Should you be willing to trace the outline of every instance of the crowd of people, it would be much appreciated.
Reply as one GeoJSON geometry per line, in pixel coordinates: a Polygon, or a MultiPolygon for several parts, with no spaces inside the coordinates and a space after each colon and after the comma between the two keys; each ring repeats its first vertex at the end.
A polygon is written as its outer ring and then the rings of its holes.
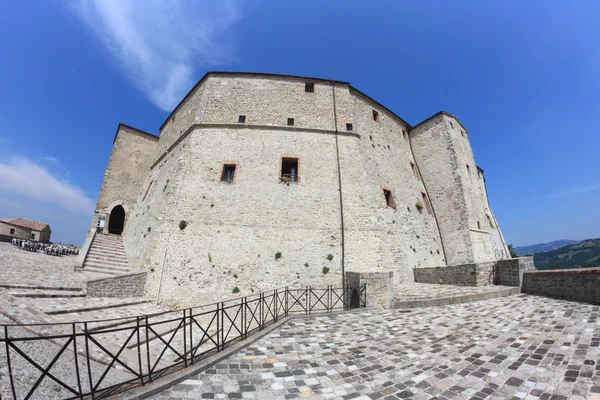
{"type": "Polygon", "coordinates": [[[79,248],[73,246],[58,244],[46,244],[28,240],[23,239],[13,238],[12,240],[12,244],[19,247],[23,250],[35,252],[41,251],[46,253],[48,255],[60,256],[65,255],[79,255],[79,248]]]}

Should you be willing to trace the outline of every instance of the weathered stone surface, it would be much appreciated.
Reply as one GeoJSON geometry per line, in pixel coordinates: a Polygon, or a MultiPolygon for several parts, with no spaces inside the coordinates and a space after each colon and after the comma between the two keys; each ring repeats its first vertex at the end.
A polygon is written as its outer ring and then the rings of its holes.
{"type": "Polygon", "coordinates": [[[443,267],[423,268],[418,268],[414,269],[415,282],[422,283],[435,283],[447,285],[478,286],[493,284],[494,280],[494,262],[470,264],[443,267]]]}
{"type": "Polygon", "coordinates": [[[583,269],[556,270],[546,271],[524,272],[523,279],[522,292],[531,294],[556,298],[588,302],[596,304],[600,304],[600,268],[587,268],[583,269]]]}
{"type": "Polygon", "coordinates": [[[135,297],[144,295],[144,286],[146,279],[147,272],[140,272],[142,273],[137,273],[87,281],[86,284],[86,292],[88,297],[135,297]]]}

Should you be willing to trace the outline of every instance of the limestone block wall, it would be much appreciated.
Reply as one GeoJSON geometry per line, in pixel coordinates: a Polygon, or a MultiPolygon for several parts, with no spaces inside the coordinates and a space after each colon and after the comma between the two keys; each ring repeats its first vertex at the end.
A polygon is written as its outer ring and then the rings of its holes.
{"type": "Polygon", "coordinates": [[[449,285],[472,286],[482,286],[489,285],[494,283],[494,262],[489,262],[485,263],[477,263],[453,266],[426,268],[418,268],[413,270],[416,283],[429,283],[449,285]]]}
{"type": "Polygon", "coordinates": [[[11,225],[0,221],[0,237],[4,241],[11,241],[13,237],[20,239],[24,239],[28,240],[30,237],[31,230],[27,228],[11,225]],[[14,233],[10,233],[12,229],[14,229],[14,233]]]}
{"type": "MultiPolygon", "coordinates": [[[[121,124],[118,129],[97,200],[96,210],[109,214],[112,208],[117,205],[122,205],[126,211],[125,220],[126,225],[130,213],[138,198],[143,195],[147,188],[144,184],[150,172],[150,167],[154,160],[158,138],[130,127],[121,124]]],[[[90,224],[90,229],[95,229],[97,221],[96,215],[94,215],[90,224]]],[[[105,232],[109,221],[107,216],[105,232]]]]}
{"type": "Polygon", "coordinates": [[[569,300],[579,301],[600,304],[600,268],[588,268],[584,269],[578,269],[524,272],[523,279],[522,292],[529,294],[569,300]]]}
{"type": "Polygon", "coordinates": [[[533,257],[521,257],[505,260],[500,260],[496,263],[495,274],[495,284],[510,286],[521,286],[524,271],[535,270],[533,261],[533,257]]]}
{"type": "MultiPolygon", "coordinates": [[[[388,309],[392,308],[392,303],[394,292],[394,285],[393,272],[372,272],[368,273],[360,272],[347,272],[346,275],[347,285],[353,288],[360,288],[366,285],[366,306],[375,309],[388,309]]],[[[347,298],[348,303],[352,301],[347,298]]]]}
{"type": "Polygon", "coordinates": [[[466,130],[454,116],[443,112],[414,127],[410,131],[411,143],[414,155],[421,170],[439,225],[449,266],[468,263],[493,261],[509,257],[504,241],[488,203],[483,174],[476,165],[467,135],[466,130]]]}

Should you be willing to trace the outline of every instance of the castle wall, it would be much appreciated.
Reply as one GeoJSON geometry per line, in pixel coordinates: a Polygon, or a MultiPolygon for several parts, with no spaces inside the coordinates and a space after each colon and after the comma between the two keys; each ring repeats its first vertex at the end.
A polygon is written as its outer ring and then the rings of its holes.
{"type": "Polygon", "coordinates": [[[410,134],[414,154],[423,175],[440,227],[447,257],[448,265],[455,265],[485,262],[508,258],[505,244],[488,203],[483,174],[476,165],[466,131],[457,119],[445,113],[441,113],[411,129],[410,134]]]}
{"type": "Polygon", "coordinates": [[[190,306],[286,286],[341,286],[343,274],[341,254],[345,247],[345,272],[390,273],[395,283],[413,282],[413,268],[463,264],[488,255],[494,246],[486,232],[473,232],[472,223],[483,217],[469,212],[487,201],[484,185],[477,199],[468,198],[465,177],[454,171],[470,153],[473,171],[477,172],[470,147],[457,150],[443,116],[434,118],[411,131],[412,147],[407,134],[408,124],[376,102],[342,82],[314,80],[314,93],[305,92],[305,78],[218,74],[205,77],[161,128],[160,140],[131,131],[117,136],[98,201],[99,211],[122,201],[128,213],[123,239],[130,264],[147,272],[145,294],[175,306],[190,306]],[[299,158],[299,183],[280,183],[281,157],[299,158]],[[223,164],[237,165],[234,183],[220,183],[223,164]],[[416,203],[423,203],[423,192],[433,201],[438,221],[429,206],[419,211],[416,203]],[[342,242],[339,178],[342,186],[344,238],[342,242]],[[383,190],[392,192],[393,202],[389,206],[383,190]],[[245,123],[237,123],[239,115],[246,115],[245,123]],[[294,126],[287,126],[287,118],[294,118],[294,126]],[[182,220],[188,224],[183,230],[178,226],[182,220]],[[448,259],[444,259],[443,237],[448,259]]]}
{"type": "MultiPolygon", "coordinates": [[[[146,190],[145,182],[150,171],[150,166],[154,160],[158,138],[144,133],[120,124],[107,165],[96,205],[96,210],[109,214],[112,208],[118,204],[122,205],[126,211],[126,223],[131,211],[142,191],[146,190]]],[[[89,229],[95,229],[98,217],[94,214],[89,229]]],[[[108,221],[108,216],[105,229],[107,233],[108,221]]]]}

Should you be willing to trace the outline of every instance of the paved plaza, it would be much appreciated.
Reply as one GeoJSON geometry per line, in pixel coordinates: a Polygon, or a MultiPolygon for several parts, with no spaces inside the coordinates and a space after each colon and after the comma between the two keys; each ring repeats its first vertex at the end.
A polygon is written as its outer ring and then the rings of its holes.
{"type": "Polygon", "coordinates": [[[524,295],[518,295],[484,301],[438,307],[421,308],[412,310],[364,311],[322,317],[295,319],[245,349],[199,374],[153,397],[159,399],[234,398],[289,399],[301,398],[324,399],[489,399],[600,400],[600,306],[524,295]]]}

